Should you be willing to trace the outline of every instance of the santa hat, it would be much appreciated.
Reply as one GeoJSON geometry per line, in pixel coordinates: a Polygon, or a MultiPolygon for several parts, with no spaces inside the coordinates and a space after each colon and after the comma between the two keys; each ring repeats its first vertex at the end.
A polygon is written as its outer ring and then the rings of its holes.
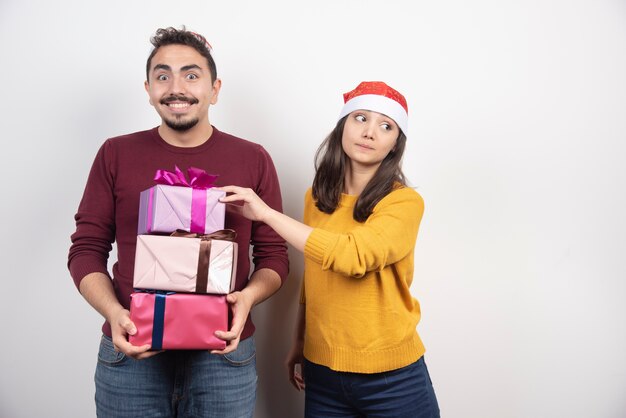
{"type": "Polygon", "coordinates": [[[345,103],[340,113],[339,119],[358,109],[373,111],[384,114],[394,120],[405,135],[408,135],[408,108],[406,100],[403,95],[383,82],[376,81],[370,82],[362,82],[353,90],[343,95],[345,103]]]}

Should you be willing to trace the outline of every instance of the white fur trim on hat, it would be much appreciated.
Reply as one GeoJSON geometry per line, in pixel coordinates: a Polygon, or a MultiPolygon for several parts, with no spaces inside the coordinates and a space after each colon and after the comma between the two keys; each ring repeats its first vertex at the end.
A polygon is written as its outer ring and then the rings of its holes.
{"type": "Polygon", "coordinates": [[[371,94],[367,94],[354,97],[344,104],[338,119],[340,119],[356,110],[367,110],[377,112],[385,115],[394,120],[405,135],[408,135],[408,115],[404,108],[397,101],[381,95],[371,94]]]}

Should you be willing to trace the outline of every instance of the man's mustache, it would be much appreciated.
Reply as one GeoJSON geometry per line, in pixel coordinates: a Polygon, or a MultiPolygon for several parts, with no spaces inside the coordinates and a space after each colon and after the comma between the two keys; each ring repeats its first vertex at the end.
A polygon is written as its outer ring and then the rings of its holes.
{"type": "Polygon", "coordinates": [[[190,104],[196,104],[198,103],[198,99],[191,97],[184,96],[178,95],[174,95],[161,99],[160,103],[163,104],[167,104],[169,103],[178,101],[179,102],[186,102],[190,104]]]}

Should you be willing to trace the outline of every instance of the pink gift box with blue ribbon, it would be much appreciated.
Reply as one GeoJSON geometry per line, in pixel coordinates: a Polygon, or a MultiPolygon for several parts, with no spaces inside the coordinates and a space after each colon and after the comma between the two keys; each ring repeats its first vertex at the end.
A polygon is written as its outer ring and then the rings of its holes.
{"type": "Polygon", "coordinates": [[[170,292],[136,292],[131,294],[130,317],[137,329],[136,334],[129,336],[129,342],[136,346],[150,345],[152,350],[171,349],[200,349],[207,350],[216,349],[220,350],[226,347],[225,341],[218,338],[213,334],[218,330],[228,331],[228,304],[225,296],[176,293],[170,292]]]}
{"type": "Polygon", "coordinates": [[[169,234],[177,229],[200,234],[208,234],[224,228],[225,212],[225,205],[218,200],[226,194],[224,192],[213,189],[215,180],[218,176],[208,174],[203,170],[191,166],[187,171],[189,181],[179,168],[175,166],[175,171],[157,170],[154,180],[158,184],[141,192],[138,222],[138,235],[157,233],[169,234]]]}

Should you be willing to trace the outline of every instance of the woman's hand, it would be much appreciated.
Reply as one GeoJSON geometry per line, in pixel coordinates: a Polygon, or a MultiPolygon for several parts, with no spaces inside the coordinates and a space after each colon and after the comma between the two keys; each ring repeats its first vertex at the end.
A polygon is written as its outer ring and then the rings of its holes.
{"type": "Polygon", "coordinates": [[[288,373],[288,377],[291,384],[299,391],[305,389],[305,384],[303,375],[304,361],[303,351],[304,345],[304,341],[299,339],[295,340],[287,357],[286,361],[286,365],[288,373]]]}
{"type": "Polygon", "coordinates": [[[297,250],[303,253],[305,244],[313,229],[310,227],[270,207],[251,189],[231,185],[217,188],[215,189],[224,191],[231,194],[219,199],[222,203],[229,204],[229,210],[233,210],[250,220],[263,222],[270,227],[297,250]],[[234,202],[242,202],[242,204],[238,204],[234,202]]]}
{"type": "Polygon", "coordinates": [[[215,188],[231,194],[220,199],[220,201],[226,204],[231,203],[231,208],[245,217],[253,221],[259,221],[264,222],[273,210],[251,189],[231,185],[217,188],[215,188]],[[242,202],[241,205],[234,203],[236,202],[242,202]]]}

